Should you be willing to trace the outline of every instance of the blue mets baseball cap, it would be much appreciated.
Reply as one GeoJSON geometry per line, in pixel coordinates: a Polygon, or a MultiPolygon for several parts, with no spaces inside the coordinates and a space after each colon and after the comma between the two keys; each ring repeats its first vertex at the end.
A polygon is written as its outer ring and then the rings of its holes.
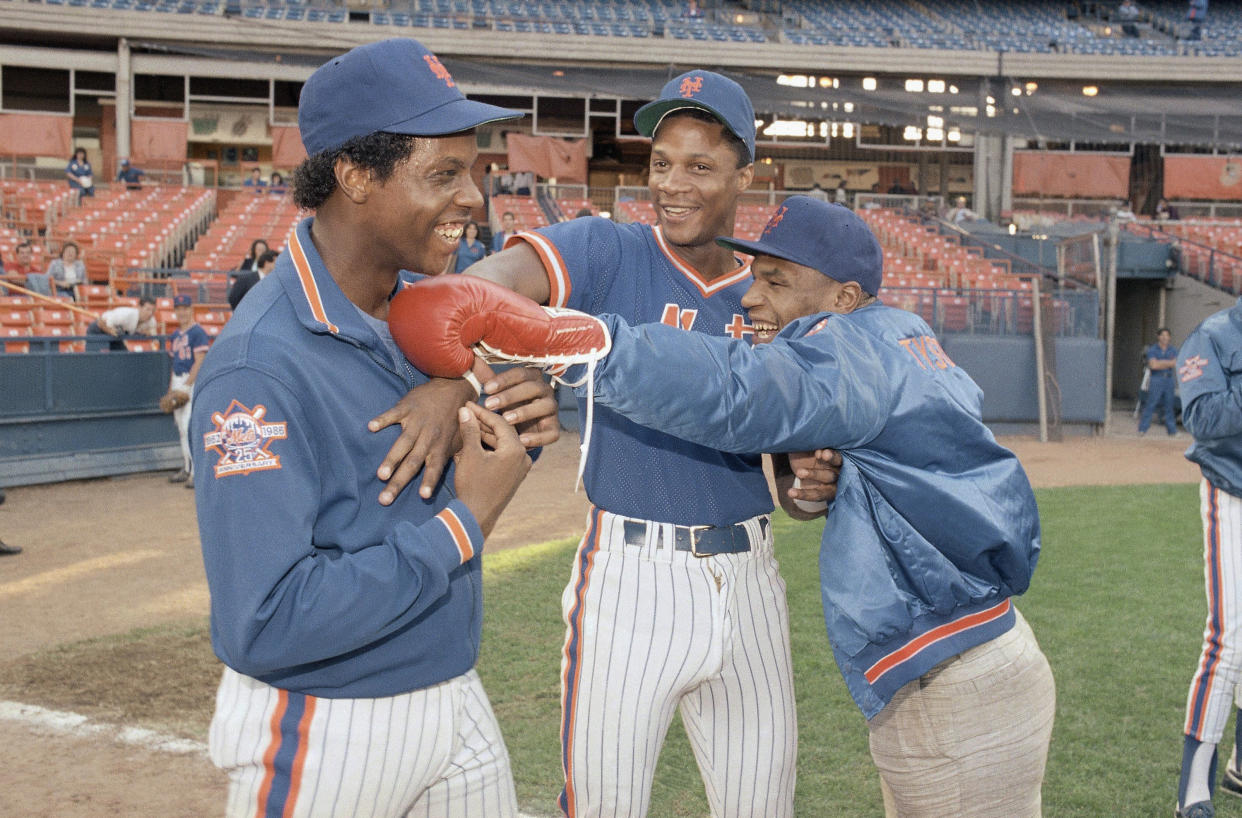
{"type": "Polygon", "coordinates": [[[882,283],[882,251],[878,240],[863,220],[847,207],[806,196],[793,196],[784,201],[770,219],[758,241],[749,241],[720,236],[716,241],[719,245],[756,256],[764,255],[786,260],[814,269],[839,282],[855,281],[870,295],[876,295],[882,283]]]}
{"type": "Polygon", "coordinates": [[[192,306],[192,300],[190,296],[186,295],[176,295],[173,300],[173,307],[192,306]]]}
{"type": "Polygon", "coordinates": [[[394,38],[359,46],[319,67],[304,84],[299,101],[298,120],[302,142],[310,156],[340,147],[351,139],[379,132],[436,137],[470,130],[482,124],[521,118],[520,112],[466,99],[436,55],[412,38],[394,38]]]}
{"type": "Polygon", "coordinates": [[[676,110],[690,108],[702,109],[713,115],[731,132],[746,144],[749,159],[753,162],[755,154],[755,118],[751,101],[742,87],[731,79],[710,71],[697,70],[685,73],[668,82],[657,99],[639,108],[634,117],[635,127],[642,136],[652,137],[664,117],[676,110]]]}

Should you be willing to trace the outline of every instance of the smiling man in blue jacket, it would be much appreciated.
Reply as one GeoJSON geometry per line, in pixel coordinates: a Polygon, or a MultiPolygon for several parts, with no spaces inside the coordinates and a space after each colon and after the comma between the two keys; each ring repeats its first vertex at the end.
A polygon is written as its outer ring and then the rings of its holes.
{"type": "Polygon", "coordinates": [[[637,423],[730,452],[795,452],[832,447],[844,459],[821,545],[820,578],[829,639],[850,693],[867,719],[889,817],[1040,816],[1042,782],[1055,708],[1055,684],[1047,661],[1011,598],[1027,590],[1039,554],[1039,519],[1032,489],[1015,455],[999,445],[981,420],[981,389],[948,357],[920,316],[880,304],[882,250],[865,223],[845,207],[798,195],[779,207],[758,242],[719,238],[722,245],[753,255],[754,282],[742,300],[754,327],[756,346],[653,324],[630,326],[617,316],[601,316],[602,330],[592,336],[586,315],[542,314],[506,290],[484,289],[485,283],[435,281],[414,286],[432,313],[409,318],[443,323],[427,336],[457,338],[459,349],[480,340],[500,359],[573,362],[612,345],[590,373],[578,362],[561,376],[608,407],[637,423]],[[478,315],[481,339],[460,331],[478,315]],[[460,319],[446,305],[463,301],[460,319]]]}
{"type": "MultiPolygon", "coordinates": [[[[229,774],[228,816],[516,816],[516,800],[507,751],[476,671],[482,616],[481,554],[485,537],[531,465],[515,429],[473,403],[475,392],[461,380],[436,387],[397,350],[385,323],[390,299],[420,273],[444,271],[473,209],[483,203],[469,173],[477,155],[474,127],[520,114],[465,99],[436,57],[414,40],[394,38],[360,47],[321,66],[303,86],[298,122],[309,156],[295,172],[295,201],[316,214],[298,225],[271,273],[253,287],[208,354],[196,381],[191,440],[197,441],[197,511],[211,602],[212,645],[225,666],[210,732],[211,758],[229,774]],[[392,492],[374,466],[403,431],[367,424],[404,394],[429,388],[453,403],[464,444],[441,480],[425,475],[421,491],[392,492]]],[[[556,408],[546,385],[539,399],[548,415],[556,408]]]]}

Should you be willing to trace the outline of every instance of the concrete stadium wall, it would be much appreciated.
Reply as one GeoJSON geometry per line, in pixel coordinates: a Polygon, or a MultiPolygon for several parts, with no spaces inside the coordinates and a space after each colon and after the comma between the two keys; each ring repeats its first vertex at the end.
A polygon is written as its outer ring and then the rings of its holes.
{"type": "Polygon", "coordinates": [[[158,398],[166,391],[169,377],[169,356],[156,352],[52,354],[37,353],[0,355],[0,473],[0,488],[179,467],[181,458],[175,423],[157,409],[158,398]]]}

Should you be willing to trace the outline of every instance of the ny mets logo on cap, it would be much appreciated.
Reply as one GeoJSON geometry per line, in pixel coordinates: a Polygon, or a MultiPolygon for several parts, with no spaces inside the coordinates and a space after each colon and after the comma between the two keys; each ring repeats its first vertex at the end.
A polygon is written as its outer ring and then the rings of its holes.
{"type": "Polygon", "coordinates": [[[1204,372],[1204,368],[1208,363],[1207,359],[1199,355],[1195,355],[1187,359],[1179,369],[1180,382],[1184,383],[1195,379],[1201,376],[1204,372]]]}
{"type": "Polygon", "coordinates": [[[287,438],[287,423],[264,423],[267,408],[257,404],[252,411],[234,399],[223,413],[213,413],[212,421],[215,425],[215,431],[204,434],[204,452],[216,451],[220,456],[214,469],[216,478],[233,475],[241,475],[256,471],[281,468],[279,457],[267,450],[273,441],[287,438]]]}
{"type": "Polygon", "coordinates": [[[772,216],[764,229],[761,238],[767,238],[770,234],[780,223],[788,211],[787,206],[781,205],[772,216]]]}
{"type": "Polygon", "coordinates": [[[682,80],[680,84],[679,91],[682,97],[690,98],[702,90],[703,80],[702,76],[696,76],[692,77],[687,77],[682,80]]]}
{"type": "Polygon", "coordinates": [[[435,55],[431,54],[425,54],[423,59],[436,77],[442,80],[449,88],[456,87],[449,72],[435,55]]]}

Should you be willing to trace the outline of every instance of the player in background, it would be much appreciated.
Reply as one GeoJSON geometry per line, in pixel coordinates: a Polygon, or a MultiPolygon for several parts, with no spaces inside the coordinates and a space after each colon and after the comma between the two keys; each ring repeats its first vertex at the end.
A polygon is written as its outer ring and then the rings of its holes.
{"type": "Polygon", "coordinates": [[[172,483],[184,482],[188,488],[193,488],[193,461],[189,439],[189,426],[192,409],[194,384],[210,344],[210,340],[205,331],[195,320],[191,297],[187,295],[174,296],[174,311],[180,326],[169,339],[169,354],[172,361],[168,392],[182,391],[187,395],[187,402],[173,410],[173,417],[178,429],[183,459],[182,469],[168,479],[172,483]]]}
{"type": "Polygon", "coordinates": [[[1174,370],[1177,365],[1178,349],[1170,344],[1172,337],[1170,329],[1162,327],[1157,332],[1157,342],[1149,346],[1145,352],[1146,363],[1150,372],[1147,398],[1144,402],[1138,428],[1139,435],[1144,435],[1148,431],[1156,408],[1161,411],[1169,436],[1175,436],[1177,432],[1174,387],[1174,370]]]}
{"type": "MultiPolygon", "coordinates": [[[[1242,493],[1242,300],[1206,319],[1185,339],[1176,363],[1183,404],[1182,423],[1195,438],[1185,456],[1201,468],[1200,506],[1204,537],[1205,581],[1208,610],[1201,657],[1189,689],[1184,731],[1184,746],[1177,800],[1177,815],[1181,818],[1212,818],[1217,750],[1236,696],[1242,708],[1242,692],[1237,688],[1242,669],[1242,493]]],[[[1242,775],[1238,746],[1242,741],[1242,711],[1236,725],[1234,750],[1222,779],[1222,790],[1242,796],[1242,775]]]]}
{"type": "MultiPolygon", "coordinates": [[[[566,778],[560,806],[570,817],[646,814],[656,761],[675,708],[680,708],[714,816],[792,816],[797,741],[785,591],[773,553],[770,513],[773,507],[758,454],[729,454],[709,445],[691,444],[604,410],[595,414],[584,479],[592,510],[561,603],[567,629],[562,658],[562,761],[566,778]]],[[[738,197],[753,181],[754,113],[744,90],[730,79],[708,71],[690,71],[670,81],[634,118],[638,132],[653,138],[648,183],[658,221],[656,227],[583,217],[509,238],[504,249],[465,271],[503,284],[539,302],[593,312],[613,312],[634,323],[660,320],[683,331],[748,339],[752,331],[740,300],[750,282],[750,268],[713,238],[733,233],[738,197]]],[[[818,479],[790,492],[809,502],[831,493],[829,469],[815,469],[818,479]]]]}
{"type": "MultiPolygon", "coordinates": [[[[832,649],[848,688],[869,723],[873,758],[881,773],[887,815],[914,818],[956,816],[1029,818],[1041,814],[1041,787],[1055,708],[1054,680],[1046,660],[1012,598],[1027,589],[1039,554],[1039,520],[1033,491],[1016,457],[997,443],[981,417],[982,391],[943,351],[921,317],[877,302],[883,252],[865,223],[845,207],[797,195],[778,208],[758,242],[720,238],[724,246],[753,255],[754,282],[743,298],[755,327],[756,345],[651,324],[632,327],[620,316],[561,315],[549,319],[545,338],[560,347],[586,324],[583,349],[612,350],[590,371],[571,366],[563,378],[593,392],[599,410],[608,407],[645,426],[726,451],[838,449],[843,459],[838,492],[824,530],[819,563],[823,602],[832,649]],[[591,320],[608,329],[590,334],[591,320]]],[[[434,338],[462,336],[456,315],[494,331],[478,340],[524,360],[549,360],[545,340],[525,344],[542,315],[503,289],[477,284],[478,292],[455,299],[470,283],[433,281],[418,285],[394,309],[394,333],[403,340],[402,323],[434,338]]],[[[433,371],[442,367],[416,349],[410,354],[433,371]]]]}
{"type": "MultiPolygon", "coordinates": [[[[414,278],[408,271],[442,271],[453,256],[464,225],[483,200],[469,173],[477,157],[476,126],[519,117],[519,113],[465,99],[435,55],[412,39],[390,39],[362,46],[317,68],[301,90],[298,125],[309,156],[295,172],[296,203],[316,214],[297,225],[271,276],[252,290],[210,350],[197,379],[191,430],[198,447],[197,511],[211,602],[212,643],[225,667],[210,731],[211,758],[229,774],[228,816],[515,816],[516,801],[507,752],[475,667],[481,634],[481,552],[485,538],[531,464],[512,427],[475,404],[476,392],[463,380],[431,382],[397,351],[385,324],[390,297],[414,278]],[[413,389],[447,403],[464,443],[443,479],[424,477],[422,490],[377,503],[384,486],[373,465],[403,431],[369,431],[366,420],[413,389]]],[[[555,416],[551,390],[533,373],[539,399],[517,409],[555,416]]]]}

